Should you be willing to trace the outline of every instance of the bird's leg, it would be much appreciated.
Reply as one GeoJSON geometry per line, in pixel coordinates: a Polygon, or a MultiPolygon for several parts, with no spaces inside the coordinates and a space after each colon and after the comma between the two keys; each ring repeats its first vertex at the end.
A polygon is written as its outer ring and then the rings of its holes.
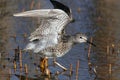
{"type": "Polygon", "coordinates": [[[65,71],[68,69],[66,68],[57,62],[54,62],[54,63],[65,71]]]}
{"type": "Polygon", "coordinates": [[[43,74],[45,70],[44,58],[40,58],[40,70],[43,74]]]}
{"type": "Polygon", "coordinates": [[[61,68],[65,71],[68,69],[66,68],[57,62],[55,58],[54,59],[53,63],[61,68]]]}
{"type": "Polygon", "coordinates": [[[56,57],[55,59],[54,57],[53,61],[54,68],[56,64],[54,62],[56,62],[56,57]]]}
{"type": "Polygon", "coordinates": [[[48,68],[48,58],[44,57],[46,58],[41,58],[40,63],[40,69],[43,75],[48,75],[49,77],[50,73],[50,72],[48,68]]]}

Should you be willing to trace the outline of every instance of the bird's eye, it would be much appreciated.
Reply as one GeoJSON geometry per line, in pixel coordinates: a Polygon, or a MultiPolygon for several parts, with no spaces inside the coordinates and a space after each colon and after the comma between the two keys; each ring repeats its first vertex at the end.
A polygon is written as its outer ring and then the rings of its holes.
{"type": "Polygon", "coordinates": [[[81,36],[80,38],[82,38],[81,36]]]}

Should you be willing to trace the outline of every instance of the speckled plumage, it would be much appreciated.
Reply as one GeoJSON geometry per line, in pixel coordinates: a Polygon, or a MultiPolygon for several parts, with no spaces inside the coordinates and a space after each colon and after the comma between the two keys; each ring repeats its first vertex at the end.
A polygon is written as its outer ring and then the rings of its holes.
{"type": "Polygon", "coordinates": [[[64,40],[62,38],[60,42],[58,42],[60,43],[56,45],[51,47],[46,48],[40,51],[39,53],[41,57],[46,57],[51,58],[56,57],[60,57],[66,54],[75,44],[85,42],[87,41],[87,37],[85,35],[81,34],[77,34],[73,36],[63,36],[65,37],[64,40]]]}
{"type": "Polygon", "coordinates": [[[86,42],[87,38],[87,37],[80,34],[77,34],[73,36],[66,36],[62,33],[64,28],[65,28],[66,25],[72,21],[72,16],[71,9],[59,2],[58,1],[50,0],[53,5],[55,9],[46,9],[32,10],[19,13],[14,14],[14,16],[21,17],[39,17],[41,20],[41,25],[33,32],[31,34],[29,38],[29,42],[30,41],[26,47],[25,50],[31,50],[35,53],[37,53],[42,57],[50,57],[48,58],[56,57],[60,57],[67,53],[72,47],[74,44],[75,43],[79,43],[86,42]]]}
{"type": "Polygon", "coordinates": [[[51,58],[56,57],[60,57],[66,54],[72,47],[73,43],[72,42],[68,43],[67,41],[67,43],[61,42],[60,43],[52,47],[49,47],[39,52],[40,56],[43,57],[47,57],[51,58]]]}

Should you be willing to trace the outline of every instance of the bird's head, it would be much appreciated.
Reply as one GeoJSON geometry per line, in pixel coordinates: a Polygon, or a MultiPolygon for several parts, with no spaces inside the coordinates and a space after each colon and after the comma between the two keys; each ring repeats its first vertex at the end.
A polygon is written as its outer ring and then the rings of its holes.
{"type": "Polygon", "coordinates": [[[76,40],[74,40],[76,43],[80,43],[87,42],[87,36],[83,34],[79,33],[76,34],[74,39],[76,40]]]}
{"type": "Polygon", "coordinates": [[[74,42],[77,43],[81,43],[86,42],[94,46],[96,46],[94,43],[90,42],[85,34],[78,33],[75,35],[74,42]]]}

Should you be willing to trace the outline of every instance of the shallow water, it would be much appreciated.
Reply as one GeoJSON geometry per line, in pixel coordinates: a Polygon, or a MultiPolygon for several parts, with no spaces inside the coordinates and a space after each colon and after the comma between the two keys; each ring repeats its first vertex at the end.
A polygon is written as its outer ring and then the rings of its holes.
{"type": "MultiPolygon", "coordinates": [[[[118,74],[120,73],[119,68],[119,63],[120,63],[119,59],[120,55],[116,56],[109,56],[107,60],[105,56],[106,54],[106,47],[107,45],[111,45],[113,42],[116,46],[116,50],[117,52],[120,47],[117,43],[118,43],[119,39],[120,39],[119,32],[119,4],[117,4],[117,1],[109,0],[111,1],[105,0],[100,1],[90,0],[78,0],[72,1],[74,0],[69,0],[69,3],[67,0],[63,1],[64,0],[58,0],[67,5],[72,9],[73,13],[73,17],[77,20],[73,23],[69,24],[66,28],[67,35],[68,34],[74,34],[79,32],[84,33],[86,33],[89,37],[93,36],[93,40],[97,46],[97,48],[91,47],[93,48],[91,56],[91,60],[94,65],[95,66],[99,66],[96,68],[97,72],[97,76],[98,80],[105,80],[111,78],[111,80],[119,80],[119,76],[118,74]],[[115,63],[113,64],[112,65],[112,75],[113,76],[109,77],[108,72],[108,64],[111,63],[115,63]],[[104,71],[107,73],[102,73],[104,71]]],[[[9,77],[8,73],[11,68],[12,74],[10,78],[12,80],[19,80],[18,76],[13,75],[15,74],[19,75],[20,74],[20,70],[18,70],[14,73],[13,67],[14,51],[15,48],[20,47],[20,49],[23,49],[28,42],[28,41],[26,37],[24,39],[24,34],[27,34],[27,38],[28,37],[30,33],[34,31],[40,23],[38,18],[17,18],[12,16],[13,13],[20,12],[32,9],[36,9],[43,8],[41,9],[48,8],[52,8],[52,6],[49,1],[50,0],[26,0],[28,1],[23,0],[17,1],[19,0],[11,0],[11,2],[8,1],[10,0],[2,0],[0,3],[5,5],[0,5],[0,10],[1,14],[0,19],[0,52],[2,56],[0,63],[0,79],[3,80],[7,80],[9,77]],[[34,3],[34,5],[31,4],[34,3]]],[[[93,74],[91,75],[88,70],[89,69],[88,64],[87,56],[88,50],[87,51],[88,45],[89,44],[83,43],[75,46],[64,56],[62,57],[57,59],[58,62],[68,68],[70,64],[72,64],[74,69],[73,74],[71,80],[75,80],[75,78],[76,72],[75,74],[76,64],[79,59],[80,60],[79,75],[79,76],[78,80],[94,80],[95,75],[93,74]]],[[[23,62],[22,60],[23,64],[28,64],[29,73],[28,75],[31,79],[37,77],[35,76],[37,72],[35,71],[36,65],[34,65],[34,63],[39,64],[39,57],[35,54],[30,54],[26,53],[22,56],[23,62]]],[[[69,80],[69,77],[67,77],[63,75],[59,75],[56,80],[69,80]]],[[[56,67],[50,67],[51,72],[56,72],[56,70],[61,70],[60,68],[56,67]]],[[[50,58],[49,63],[50,65],[52,61],[50,58]]],[[[17,62],[17,67],[19,64],[19,62],[17,62]]],[[[21,74],[24,75],[23,71],[21,74]]]]}

